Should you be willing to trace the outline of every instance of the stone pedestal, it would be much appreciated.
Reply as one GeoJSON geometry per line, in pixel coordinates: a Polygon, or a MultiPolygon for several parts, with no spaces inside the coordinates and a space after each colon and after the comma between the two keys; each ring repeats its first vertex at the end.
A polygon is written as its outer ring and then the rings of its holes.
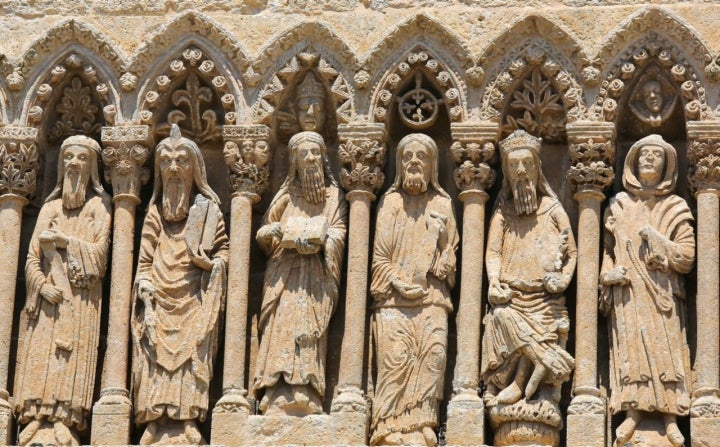
{"type": "MultiPolygon", "coordinates": [[[[229,439],[233,438],[237,442],[229,445],[246,445],[267,446],[290,445],[324,445],[363,446],[367,443],[367,421],[364,413],[352,412],[344,412],[327,415],[313,415],[302,417],[295,417],[287,416],[281,417],[252,415],[254,416],[243,416],[247,419],[244,425],[235,425],[233,429],[228,431],[229,439]]],[[[243,419],[241,414],[236,420],[243,419]]]]}
{"type": "Polygon", "coordinates": [[[448,405],[447,412],[446,439],[447,445],[480,445],[484,443],[485,418],[485,409],[482,400],[478,396],[462,395],[452,399],[448,405]]]}
{"type": "Polygon", "coordinates": [[[128,391],[120,388],[106,388],[101,394],[100,400],[93,406],[92,425],[92,445],[123,445],[128,443],[130,439],[131,427],[132,404],[129,398],[128,391]]]}

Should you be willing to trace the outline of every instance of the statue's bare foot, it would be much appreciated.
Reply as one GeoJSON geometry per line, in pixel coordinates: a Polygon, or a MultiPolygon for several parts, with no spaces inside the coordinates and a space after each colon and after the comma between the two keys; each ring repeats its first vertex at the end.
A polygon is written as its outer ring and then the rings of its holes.
{"type": "Polygon", "coordinates": [[[425,440],[425,444],[429,447],[436,447],[437,445],[437,437],[434,430],[430,427],[426,426],[422,428],[422,433],[425,440]]]}
{"type": "Polygon", "coordinates": [[[55,421],[53,425],[54,433],[59,446],[69,446],[73,445],[73,438],[72,434],[69,429],[66,425],[59,421],[55,421]]]}
{"type": "Polygon", "coordinates": [[[189,444],[200,445],[202,442],[202,436],[194,420],[187,420],[183,421],[184,429],[184,434],[189,444]]]}
{"type": "Polygon", "coordinates": [[[18,444],[22,446],[29,444],[29,443],[41,427],[41,420],[37,419],[31,420],[20,433],[18,437],[18,444]]]}
{"type": "Polygon", "coordinates": [[[142,436],[139,442],[140,445],[151,445],[157,442],[156,434],[157,430],[157,422],[150,422],[147,427],[142,436]]]}
{"type": "Polygon", "coordinates": [[[519,401],[522,397],[522,391],[520,387],[517,382],[513,381],[510,385],[505,388],[497,395],[496,399],[497,403],[502,404],[513,404],[519,401]]]}
{"type": "Polygon", "coordinates": [[[620,425],[616,430],[616,441],[617,445],[623,445],[629,441],[634,433],[638,424],[640,419],[639,415],[636,411],[630,410],[627,413],[626,418],[620,425]]]}
{"type": "Polygon", "coordinates": [[[666,435],[668,439],[674,447],[680,447],[684,446],[685,439],[678,427],[674,416],[665,416],[665,423],[666,435]]]}
{"type": "Polygon", "coordinates": [[[527,400],[530,400],[537,390],[546,374],[547,368],[541,364],[536,364],[532,375],[528,381],[525,391],[525,396],[527,400]]]}

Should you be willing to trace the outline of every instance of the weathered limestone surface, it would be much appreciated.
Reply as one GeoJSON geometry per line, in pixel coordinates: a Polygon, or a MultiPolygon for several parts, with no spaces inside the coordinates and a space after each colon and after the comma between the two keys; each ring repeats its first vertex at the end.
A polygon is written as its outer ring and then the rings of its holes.
{"type": "MultiPolygon", "coordinates": [[[[44,443],[114,445],[184,442],[233,445],[413,443],[471,445],[542,442],[566,447],[606,447],[626,440],[644,446],[716,446],[720,430],[720,6],[716,2],[596,0],[214,0],[8,1],[0,4],[0,250],[0,285],[4,314],[0,321],[0,444],[44,443]],[[42,236],[47,250],[35,250],[56,185],[63,182],[61,143],[77,135],[98,143],[99,166],[90,173],[108,192],[108,254],[73,260],[63,237],[42,236]],[[396,255],[399,270],[421,265],[412,275],[388,277],[392,290],[405,292],[407,302],[378,307],[384,291],[373,287],[378,269],[372,261],[384,248],[387,204],[376,199],[406,188],[393,182],[407,174],[399,142],[408,135],[434,155],[436,171],[428,191],[443,197],[442,213],[432,207],[411,232],[418,243],[396,255]],[[625,171],[640,170],[632,146],[652,134],[665,153],[663,175],[670,173],[667,154],[676,153],[673,197],[683,204],[683,234],[643,223],[660,212],[658,195],[626,190],[625,171]],[[501,141],[521,134],[546,182],[536,199],[540,210],[549,197],[562,213],[562,230],[524,239],[543,226],[528,190],[517,188],[522,206],[504,211],[501,200],[520,174],[503,166],[501,141]],[[75,327],[90,328],[71,339],[46,333],[80,372],[33,378],[52,348],[27,328],[60,326],[69,314],[75,327]],[[629,344],[617,338],[633,324],[611,304],[624,299],[630,308],[656,292],[619,293],[636,285],[672,290],[673,315],[665,305],[642,307],[633,315],[652,342],[629,344]],[[98,264],[96,300],[58,303],[52,257],[73,279],[84,265],[98,264]],[[514,211],[511,221],[528,220],[511,255],[546,258],[508,273],[508,256],[492,256],[498,245],[496,215],[514,211]],[[174,154],[164,178],[156,145],[173,135],[192,153],[192,175],[174,154]],[[611,241],[629,241],[638,251],[637,264],[613,266],[600,253],[611,241]],[[71,388],[28,399],[28,392],[73,378],[85,394],[76,400],[71,388]],[[682,236],[697,247],[696,257],[668,249],[682,236]],[[667,323],[666,349],[655,352],[659,322],[667,323]],[[295,169],[321,152],[319,173],[295,169]],[[614,206],[626,199],[637,205],[637,219],[614,206]],[[53,279],[47,283],[18,267],[27,263],[53,279]],[[643,394],[659,382],[672,397],[643,394]],[[621,228],[609,229],[604,215],[620,216],[621,228]],[[668,350],[678,362],[670,375],[663,354],[668,350]],[[171,171],[183,171],[183,188],[171,180],[171,171]],[[173,190],[164,214],[160,191],[173,190]],[[80,310],[87,302],[97,303],[91,317],[80,310]],[[508,312],[524,303],[550,306],[508,312]],[[301,198],[289,212],[284,197],[301,198]],[[194,204],[194,197],[209,197],[210,203],[194,204]]],[[[67,225],[87,233],[100,218],[82,215],[67,225]]],[[[409,216],[422,193],[391,205],[409,216]]],[[[622,242],[608,252],[625,254],[622,242]]]]}

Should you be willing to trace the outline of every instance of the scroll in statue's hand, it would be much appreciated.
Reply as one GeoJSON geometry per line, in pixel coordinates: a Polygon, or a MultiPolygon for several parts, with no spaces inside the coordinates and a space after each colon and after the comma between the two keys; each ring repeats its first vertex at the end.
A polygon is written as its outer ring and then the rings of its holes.
{"type": "Polygon", "coordinates": [[[629,283],[629,279],[627,276],[627,269],[621,266],[617,266],[609,272],[605,273],[601,278],[602,284],[606,286],[615,285],[625,285],[629,283]]]}
{"type": "Polygon", "coordinates": [[[488,297],[491,304],[496,305],[501,305],[506,303],[510,301],[511,295],[511,290],[507,284],[499,282],[497,279],[490,281],[489,291],[489,295],[488,297]]]}
{"type": "Polygon", "coordinates": [[[63,300],[62,292],[57,288],[49,283],[45,283],[41,288],[40,292],[41,296],[49,302],[53,304],[60,304],[63,300]]]}
{"type": "Polygon", "coordinates": [[[419,285],[406,283],[396,278],[394,278],[391,282],[393,286],[400,294],[404,298],[413,300],[425,297],[428,293],[428,290],[419,285]]]}
{"type": "Polygon", "coordinates": [[[557,293],[561,292],[567,288],[567,285],[563,279],[561,274],[557,272],[549,273],[543,277],[543,285],[546,290],[551,293],[557,293]]]}

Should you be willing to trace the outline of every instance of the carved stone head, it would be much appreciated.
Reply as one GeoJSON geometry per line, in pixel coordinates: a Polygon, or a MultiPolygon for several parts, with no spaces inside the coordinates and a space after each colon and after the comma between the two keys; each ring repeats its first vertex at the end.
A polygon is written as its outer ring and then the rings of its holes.
{"type": "Polygon", "coordinates": [[[670,83],[658,70],[653,67],[639,80],[637,88],[629,102],[630,108],[636,118],[654,128],[660,127],[671,115],[675,106],[677,99],[673,86],[670,83]]]}
{"type": "Polygon", "coordinates": [[[625,160],[623,175],[623,185],[631,194],[652,195],[665,195],[674,191],[677,181],[677,157],[675,148],[664,140],[660,135],[652,134],[636,142],[629,150],[625,160]]]}
{"type": "Polygon", "coordinates": [[[295,185],[298,181],[306,200],[312,203],[319,203],[325,200],[325,186],[327,181],[333,184],[337,184],[329,167],[324,139],[318,132],[306,131],[295,134],[290,140],[288,146],[290,153],[290,160],[288,176],[284,184],[285,189],[295,185]]]}
{"type": "Polygon", "coordinates": [[[191,140],[181,136],[180,128],[176,124],[172,124],[169,137],[164,139],[157,145],[155,155],[155,181],[153,195],[150,201],[150,207],[158,200],[162,200],[164,217],[172,222],[186,219],[192,195],[192,187],[195,186],[200,193],[217,204],[221,202],[208,183],[203,156],[197,144],[191,140]]]}
{"type": "Polygon", "coordinates": [[[438,177],[438,149],[434,140],[425,134],[413,133],[402,138],[398,144],[396,152],[396,176],[390,190],[402,190],[411,195],[417,195],[426,192],[429,186],[443,196],[450,197],[439,184],[438,177]]]}
{"type": "Polygon", "coordinates": [[[73,209],[80,207],[85,203],[88,183],[92,182],[94,192],[101,196],[106,194],[99,179],[97,160],[101,150],[99,144],[94,140],[86,136],[79,135],[66,138],[61,146],[58,158],[58,177],[56,186],[46,200],[48,202],[62,196],[64,208],[73,209]]]}
{"type": "Polygon", "coordinates": [[[324,128],[326,120],[326,94],[325,89],[321,82],[316,79],[316,77],[312,71],[308,71],[301,83],[297,86],[295,107],[297,113],[298,125],[302,131],[322,132],[324,128]]]}
{"type": "Polygon", "coordinates": [[[503,184],[501,195],[501,202],[512,197],[517,214],[532,214],[537,210],[539,201],[538,196],[543,195],[556,197],[543,174],[540,153],[542,139],[533,136],[523,130],[517,130],[499,143],[502,160],[503,184]]]}

